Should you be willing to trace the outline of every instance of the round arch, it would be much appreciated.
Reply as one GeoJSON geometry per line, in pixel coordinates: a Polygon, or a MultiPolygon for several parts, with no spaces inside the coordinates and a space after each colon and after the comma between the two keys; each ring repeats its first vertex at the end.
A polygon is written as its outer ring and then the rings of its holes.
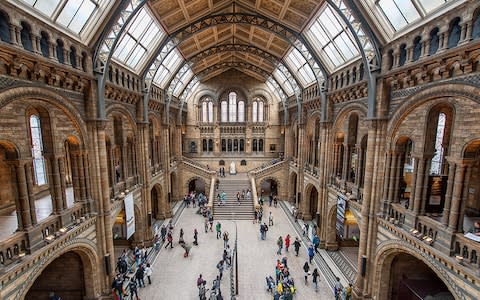
{"type": "Polygon", "coordinates": [[[294,171],[291,171],[289,175],[288,184],[288,191],[290,191],[290,194],[287,195],[289,200],[290,201],[294,203],[297,207],[299,204],[300,200],[297,196],[297,178],[298,174],[294,171]]]}
{"type": "Polygon", "coordinates": [[[114,117],[118,114],[123,117],[126,117],[128,121],[134,132],[137,132],[137,125],[135,119],[135,118],[130,111],[129,111],[123,106],[119,104],[114,104],[112,105],[107,107],[106,112],[107,119],[109,116],[114,117]]]}
{"type": "Polygon", "coordinates": [[[191,177],[186,183],[186,188],[185,190],[189,192],[189,193],[193,191],[197,193],[201,193],[205,195],[206,195],[207,187],[207,185],[205,179],[198,176],[193,176],[195,177],[191,177]]]}
{"type": "Polygon", "coordinates": [[[156,219],[161,219],[161,212],[163,195],[162,191],[162,187],[161,185],[157,183],[152,187],[150,192],[151,196],[150,198],[151,204],[151,213],[153,218],[156,219]]]}
{"type": "MultiPolygon", "coordinates": [[[[100,275],[98,272],[98,267],[100,260],[97,255],[96,245],[88,239],[80,238],[67,241],[54,251],[49,252],[36,263],[32,271],[27,278],[20,286],[17,294],[15,300],[26,299],[28,293],[36,281],[53,261],[59,258],[64,254],[73,252],[80,257],[83,269],[83,280],[85,292],[84,298],[92,299],[98,297],[101,292],[99,289],[100,275]]],[[[63,268],[61,272],[66,271],[63,268]]]]}
{"type": "Polygon", "coordinates": [[[449,276],[445,270],[434,261],[434,259],[427,254],[413,247],[413,246],[402,240],[387,240],[379,245],[378,249],[375,255],[373,264],[376,268],[374,274],[372,290],[377,299],[387,299],[391,289],[389,281],[389,288],[385,288],[384,279],[385,281],[385,274],[390,274],[393,260],[400,254],[405,254],[413,257],[420,261],[428,267],[448,289],[451,294],[457,299],[467,299],[465,295],[454,281],[449,276]]]}
{"type": "Polygon", "coordinates": [[[311,219],[315,219],[316,217],[318,205],[318,189],[314,184],[308,183],[304,190],[304,194],[303,211],[303,216],[305,220],[311,219]]]}
{"type": "Polygon", "coordinates": [[[270,195],[274,196],[278,196],[280,188],[280,184],[278,179],[277,178],[272,176],[268,176],[261,179],[259,188],[260,191],[264,191],[262,196],[266,196],[270,195]]]}

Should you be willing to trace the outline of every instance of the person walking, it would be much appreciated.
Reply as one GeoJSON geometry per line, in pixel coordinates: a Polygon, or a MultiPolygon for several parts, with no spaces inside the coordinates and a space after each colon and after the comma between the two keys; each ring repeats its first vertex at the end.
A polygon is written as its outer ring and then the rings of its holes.
{"type": "Polygon", "coordinates": [[[277,241],[278,250],[277,253],[279,255],[281,255],[281,251],[283,247],[283,238],[280,236],[277,241]]]}
{"type": "Polygon", "coordinates": [[[273,226],[273,216],[271,210],[269,213],[269,226],[273,226]]]}
{"type": "Polygon", "coordinates": [[[314,238],[313,236],[312,242],[314,246],[314,250],[316,253],[320,253],[318,251],[318,247],[320,243],[320,240],[317,234],[315,232],[314,234],[314,238]]]}
{"type": "Polygon", "coordinates": [[[216,230],[216,238],[219,239],[221,238],[221,233],[222,235],[221,228],[221,223],[217,221],[216,228],[215,226],[216,230]]]}
{"type": "Polygon", "coordinates": [[[345,300],[351,300],[352,298],[352,283],[348,283],[350,284],[345,288],[345,300]]]}
{"type": "Polygon", "coordinates": [[[312,274],[313,282],[315,286],[315,291],[318,292],[318,283],[319,273],[317,268],[315,268],[312,274]]]}
{"type": "Polygon", "coordinates": [[[206,233],[208,233],[209,224],[208,223],[208,218],[205,218],[204,226],[205,232],[206,233]]]}
{"type": "Polygon", "coordinates": [[[285,238],[285,247],[287,253],[290,245],[290,236],[288,233],[287,236],[285,238]]]}
{"type": "Polygon", "coordinates": [[[128,285],[130,292],[131,299],[134,299],[134,294],[136,300],[139,300],[138,295],[137,287],[137,283],[136,283],[134,278],[132,277],[128,285]]]}
{"type": "Polygon", "coordinates": [[[183,240],[184,234],[183,228],[180,229],[179,238],[181,240],[183,240]]]}
{"type": "Polygon", "coordinates": [[[275,209],[276,208],[278,204],[278,201],[277,196],[274,196],[273,200],[274,204],[275,209]]]}
{"type": "Polygon", "coordinates": [[[308,262],[305,262],[304,267],[303,265],[304,274],[305,284],[307,284],[308,280],[308,276],[310,275],[309,270],[310,270],[310,266],[309,266],[308,262]]]}
{"type": "Polygon", "coordinates": [[[237,197],[237,204],[240,205],[240,199],[241,195],[240,197],[240,192],[237,192],[236,199],[237,197]]]}
{"type": "Polygon", "coordinates": [[[213,228],[212,230],[214,219],[213,214],[210,213],[208,217],[209,222],[210,226],[210,231],[213,232],[213,228]]]}
{"type": "Polygon", "coordinates": [[[309,262],[312,263],[312,259],[313,259],[315,253],[314,250],[313,245],[310,244],[310,245],[307,250],[307,253],[309,258],[309,262]]]}
{"type": "Polygon", "coordinates": [[[167,248],[169,244],[171,249],[172,247],[173,249],[173,237],[171,232],[170,231],[167,235],[167,245],[166,243],[165,248],[167,248]]]}
{"type": "Polygon", "coordinates": [[[303,228],[303,236],[307,235],[308,237],[308,233],[309,227],[308,223],[304,223],[303,228]]]}
{"type": "Polygon", "coordinates": [[[223,259],[221,260],[220,260],[216,267],[217,267],[217,268],[219,272],[219,279],[221,280],[223,276],[223,271],[225,267],[225,264],[223,259]]]}
{"type": "Polygon", "coordinates": [[[258,216],[258,210],[255,210],[254,212],[254,216],[253,223],[255,224],[257,220],[258,216]]]}
{"type": "Polygon", "coordinates": [[[145,267],[144,273],[145,271],[145,276],[147,276],[148,282],[150,285],[151,283],[151,279],[152,271],[151,267],[149,263],[147,263],[145,267]]]}
{"type": "Polygon", "coordinates": [[[135,278],[136,278],[138,283],[138,287],[144,287],[145,285],[144,281],[144,277],[145,273],[143,265],[140,265],[137,269],[135,274],[135,278]]]}
{"type": "Polygon", "coordinates": [[[165,242],[166,235],[167,233],[167,229],[165,225],[162,225],[161,230],[161,237],[163,242],[165,242]]]}
{"type": "Polygon", "coordinates": [[[224,248],[225,249],[226,249],[228,244],[229,238],[229,234],[226,230],[223,234],[224,248]]]}
{"type": "Polygon", "coordinates": [[[194,230],[194,240],[193,244],[197,246],[198,246],[198,232],[196,228],[194,230]]]}
{"type": "Polygon", "coordinates": [[[294,243],[293,242],[295,253],[295,255],[298,256],[301,243],[300,245],[300,241],[298,237],[296,237],[294,243]]]}
{"type": "Polygon", "coordinates": [[[334,287],[335,300],[340,300],[342,297],[342,292],[343,288],[341,283],[340,282],[340,278],[338,277],[336,277],[336,281],[334,287]]]}

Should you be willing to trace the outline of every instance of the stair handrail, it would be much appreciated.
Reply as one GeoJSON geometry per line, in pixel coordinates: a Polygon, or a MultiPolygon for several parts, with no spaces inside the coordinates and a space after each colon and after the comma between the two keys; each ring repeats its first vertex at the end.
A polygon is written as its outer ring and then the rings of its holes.
{"type": "Polygon", "coordinates": [[[255,209],[259,209],[260,207],[258,200],[258,198],[255,181],[255,177],[254,173],[248,173],[248,178],[249,176],[251,186],[252,194],[252,198],[253,204],[255,209]]]}
{"type": "Polygon", "coordinates": [[[209,194],[207,207],[209,208],[212,213],[213,213],[213,207],[215,196],[215,186],[217,177],[214,175],[215,176],[211,176],[210,192],[209,194]]]}

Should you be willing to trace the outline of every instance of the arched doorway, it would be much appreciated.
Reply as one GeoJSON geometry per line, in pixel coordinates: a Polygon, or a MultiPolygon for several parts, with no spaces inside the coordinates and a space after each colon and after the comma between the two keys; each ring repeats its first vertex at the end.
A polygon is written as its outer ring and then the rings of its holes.
{"type": "Polygon", "coordinates": [[[172,172],[170,175],[171,178],[170,183],[171,186],[170,187],[171,192],[169,194],[169,202],[173,201],[177,201],[181,199],[179,192],[177,189],[178,185],[177,181],[177,177],[175,173],[172,172]]]}
{"type": "Polygon", "coordinates": [[[86,282],[86,273],[94,271],[89,266],[85,266],[80,255],[72,251],[62,255],[49,264],[36,279],[32,286],[30,288],[25,297],[26,300],[49,299],[49,293],[54,292],[55,294],[63,299],[84,299],[87,295],[87,290],[93,287],[86,282]]]}
{"type": "Polygon", "coordinates": [[[304,219],[311,219],[315,220],[317,225],[318,225],[317,215],[318,199],[318,192],[315,186],[309,184],[306,189],[305,192],[305,198],[306,200],[303,207],[304,211],[303,210],[304,219]]]}
{"type": "Polygon", "coordinates": [[[263,196],[265,197],[272,196],[272,197],[277,195],[278,193],[278,184],[276,180],[271,178],[267,179],[262,180],[261,185],[261,194],[263,190],[263,196]]]}
{"type": "Polygon", "coordinates": [[[289,182],[289,188],[288,190],[290,191],[288,197],[289,195],[289,201],[290,201],[296,204],[297,208],[300,200],[299,198],[298,200],[297,193],[297,174],[294,172],[293,171],[290,175],[289,182]]]}
{"type": "Polygon", "coordinates": [[[383,274],[379,278],[379,295],[378,299],[407,300],[428,299],[444,299],[446,300],[455,299],[445,284],[432,269],[421,260],[410,254],[405,252],[391,249],[392,254],[384,259],[379,274],[383,274]]]}
{"type": "Polygon", "coordinates": [[[188,192],[194,192],[198,194],[201,193],[205,195],[206,193],[206,185],[204,180],[203,179],[195,178],[191,178],[188,184],[188,192]]]}
{"type": "Polygon", "coordinates": [[[156,220],[158,220],[162,218],[161,204],[162,198],[162,190],[161,185],[157,184],[152,188],[151,193],[151,198],[150,196],[151,204],[151,209],[152,217],[156,220]]]}

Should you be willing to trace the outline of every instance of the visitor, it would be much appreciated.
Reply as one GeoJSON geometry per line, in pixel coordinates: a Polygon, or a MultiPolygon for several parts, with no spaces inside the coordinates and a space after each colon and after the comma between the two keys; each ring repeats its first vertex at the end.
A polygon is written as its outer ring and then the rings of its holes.
{"type": "Polygon", "coordinates": [[[285,247],[287,253],[290,245],[290,236],[288,233],[287,236],[285,238],[285,247]]]}
{"type": "Polygon", "coordinates": [[[277,250],[277,255],[281,255],[281,251],[283,247],[283,238],[280,236],[277,241],[278,251],[277,250]]]}
{"type": "Polygon", "coordinates": [[[193,244],[197,246],[198,246],[198,232],[196,228],[194,230],[194,240],[193,244]]]}
{"type": "Polygon", "coordinates": [[[226,249],[228,244],[229,238],[229,234],[226,230],[223,234],[224,248],[225,249],[226,249]]]}
{"type": "Polygon", "coordinates": [[[340,282],[340,278],[338,277],[336,277],[336,281],[334,286],[334,290],[335,300],[340,300],[342,298],[342,294],[343,288],[340,282]]]}
{"type": "Polygon", "coordinates": [[[55,295],[55,294],[54,292],[50,292],[49,295],[49,300],[61,300],[63,299],[59,296],[55,295]]]}
{"type": "Polygon", "coordinates": [[[278,200],[277,196],[274,196],[273,200],[274,204],[275,209],[278,205],[278,200]]]}
{"type": "Polygon", "coordinates": [[[352,283],[348,283],[350,284],[345,288],[345,300],[351,300],[352,298],[352,283]]]}
{"type": "Polygon", "coordinates": [[[308,280],[308,276],[310,275],[309,270],[310,270],[310,266],[309,266],[308,262],[305,262],[304,266],[303,267],[304,272],[305,284],[307,284],[308,280]]]}
{"type": "Polygon", "coordinates": [[[168,232],[167,237],[167,245],[166,243],[165,248],[167,248],[169,244],[171,249],[172,247],[173,249],[173,237],[171,232],[168,232]]]}
{"type": "Polygon", "coordinates": [[[167,233],[167,229],[165,225],[162,225],[161,230],[161,237],[163,242],[165,242],[166,235],[167,233]]]}
{"type": "Polygon", "coordinates": [[[208,222],[208,218],[205,218],[204,226],[205,232],[206,233],[208,233],[209,223],[208,222]]]}
{"type": "Polygon", "coordinates": [[[313,236],[312,242],[314,247],[314,251],[317,253],[319,253],[318,251],[318,247],[320,243],[320,240],[317,234],[315,232],[314,234],[314,238],[313,236]]]}
{"type": "Polygon", "coordinates": [[[222,260],[220,260],[216,267],[217,267],[217,268],[219,272],[219,279],[221,280],[223,276],[223,271],[225,267],[223,258],[222,260]]]}
{"type": "Polygon", "coordinates": [[[295,251],[295,255],[298,256],[300,247],[301,246],[300,241],[298,237],[296,237],[294,243],[293,243],[295,251]]]}
{"type": "Polygon", "coordinates": [[[222,235],[221,228],[221,223],[217,221],[216,228],[216,238],[219,239],[221,238],[221,233],[222,235]]]}
{"type": "Polygon", "coordinates": [[[147,276],[148,282],[150,285],[151,283],[151,279],[152,271],[151,267],[149,263],[147,263],[145,267],[144,273],[145,271],[145,276],[147,276]]]}
{"type": "Polygon", "coordinates": [[[309,258],[309,262],[312,263],[312,260],[314,256],[315,252],[312,244],[311,243],[307,250],[307,253],[309,258]]]}
{"type": "Polygon", "coordinates": [[[269,226],[273,226],[273,216],[271,210],[269,213],[269,226]]]}
{"type": "Polygon", "coordinates": [[[319,273],[317,268],[315,268],[312,274],[313,282],[315,286],[315,291],[318,292],[318,281],[319,273]]]}

